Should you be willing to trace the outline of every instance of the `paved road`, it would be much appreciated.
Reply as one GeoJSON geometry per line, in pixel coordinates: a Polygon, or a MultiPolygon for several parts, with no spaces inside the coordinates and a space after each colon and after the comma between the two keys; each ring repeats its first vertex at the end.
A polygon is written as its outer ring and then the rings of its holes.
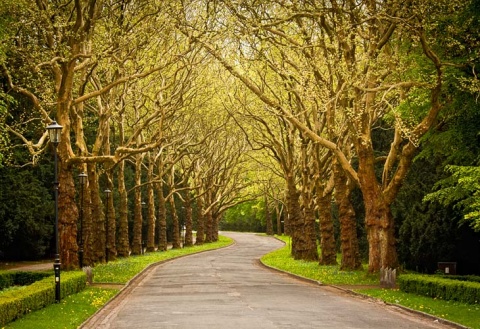
{"type": "Polygon", "coordinates": [[[449,328],[434,321],[399,311],[390,307],[351,295],[331,287],[321,286],[296,279],[284,274],[269,270],[258,264],[258,257],[282,246],[280,242],[272,238],[240,233],[223,233],[237,240],[236,244],[228,248],[181,258],[155,267],[146,273],[140,282],[124,290],[122,294],[84,325],[83,328],[113,328],[117,329],[152,328],[204,329],[228,328],[242,329],[319,328],[363,328],[367,329],[384,328],[400,329],[407,328],[423,329],[430,328],[449,328]]]}

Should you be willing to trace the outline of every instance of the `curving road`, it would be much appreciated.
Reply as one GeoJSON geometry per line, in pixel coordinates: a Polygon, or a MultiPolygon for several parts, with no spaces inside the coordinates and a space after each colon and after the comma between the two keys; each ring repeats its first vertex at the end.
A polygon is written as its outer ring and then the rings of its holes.
{"type": "Polygon", "coordinates": [[[227,248],[181,258],[154,267],[126,289],[114,300],[82,326],[82,328],[113,328],[117,329],[152,328],[202,329],[231,328],[239,329],[322,328],[354,328],[358,329],[393,328],[397,329],[410,328],[420,329],[433,328],[452,328],[432,320],[407,313],[394,308],[350,295],[332,287],[322,286],[296,279],[290,276],[269,270],[258,264],[258,259],[263,255],[283,245],[273,238],[250,234],[229,232],[223,234],[236,239],[236,244],[227,248]]]}

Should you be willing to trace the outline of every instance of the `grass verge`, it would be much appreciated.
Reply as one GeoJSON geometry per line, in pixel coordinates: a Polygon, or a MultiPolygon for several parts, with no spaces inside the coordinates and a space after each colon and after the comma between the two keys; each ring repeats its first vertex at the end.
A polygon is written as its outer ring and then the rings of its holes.
{"type": "Polygon", "coordinates": [[[269,266],[275,268],[297,275],[318,281],[325,284],[340,285],[375,285],[379,283],[378,275],[369,275],[366,270],[348,271],[341,271],[338,265],[319,266],[317,261],[310,261],[294,260],[291,256],[288,237],[280,236],[276,237],[286,242],[286,246],[262,257],[260,261],[269,266]]]}
{"type": "Polygon", "coordinates": [[[451,301],[440,300],[403,292],[395,289],[358,289],[356,292],[372,297],[377,298],[389,303],[397,304],[441,318],[475,329],[480,329],[480,304],[468,304],[451,301]]]}
{"type": "Polygon", "coordinates": [[[286,243],[285,247],[266,255],[261,259],[264,264],[290,273],[332,285],[348,285],[355,286],[355,292],[379,299],[392,304],[396,304],[441,318],[466,326],[473,329],[480,329],[480,304],[472,305],[450,301],[440,300],[408,293],[402,292],[396,289],[387,289],[377,288],[361,289],[357,286],[366,285],[379,285],[379,279],[377,275],[369,275],[366,270],[354,271],[340,271],[338,265],[332,266],[319,266],[317,262],[310,262],[295,260],[291,257],[290,251],[289,238],[276,236],[286,243]]]}
{"type": "Polygon", "coordinates": [[[59,304],[53,304],[42,309],[31,313],[17,320],[6,325],[1,328],[8,329],[25,329],[29,328],[44,329],[57,329],[76,328],[101,307],[118,292],[118,289],[107,289],[92,287],[88,287],[79,293],[63,298],[59,304]]]}
{"type": "MultiPolygon", "coordinates": [[[[48,306],[43,309],[28,314],[21,318],[2,327],[2,329],[75,329],[80,325],[118,293],[119,289],[105,288],[90,286],[81,292],[67,297],[58,304],[53,304],[48,306]]],[[[151,264],[179,257],[204,251],[216,249],[227,246],[233,243],[232,239],[220,235],[218,242],[210,243],[200,246],[196,246],[180,249],[169,250],[166,252],[154,252],[139,256],[134,256],[98,265],[93,269],[95,282],[104,282],[125,284],[141,271],[151,264]]]]}

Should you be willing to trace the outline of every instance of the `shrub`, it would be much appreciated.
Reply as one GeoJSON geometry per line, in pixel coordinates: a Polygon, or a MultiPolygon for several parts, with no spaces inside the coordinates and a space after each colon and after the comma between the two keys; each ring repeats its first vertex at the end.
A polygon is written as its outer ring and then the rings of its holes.
{"type": "Polygon", "coordinates": [[[461,281],[432,276],[409,274],[400,275],[397,281],[401,291],[440,299],[457,301],[472,304],[480,303],[480,283],[476,282],[461,281]]]}
{"type": "MultiPolygon", "coordinates": [[[[40,309],[55,302],[55,287],[54,276],[49,276],[28,286],[23,289],[8,291],[0,295],[0,325],[3,325],[16,319],[31,311],[40,309]]],[[[86,275],[82,272],[63,272],[61,278],[61,298],[80,291],[84,289],[86,285],[86,275]]]]}
{"type": "Polygon", "coordinates": [[[47,272],[47,271],[41,272],[43,271],[30,271],[32,272],[24,271],[0,271],[0,291],[11,286],[18,285],[22,286],[31,284],[46,277],[52,275],[51,271],[47,272]]]}
{"type": "Polygon", "coordinates": [[[480,276],[470,275],[442,275],[439,277],[446,279],[456,280],[461,281],[465,281],[476,282],[480,283],[480,276]]]}
{"type": "Polygon", "coordinates": [[[15,279],[15,272],[11,271],[1,271],[0,274],[0,290],[2,290],[9,287],[14,285],[15,279]]]}

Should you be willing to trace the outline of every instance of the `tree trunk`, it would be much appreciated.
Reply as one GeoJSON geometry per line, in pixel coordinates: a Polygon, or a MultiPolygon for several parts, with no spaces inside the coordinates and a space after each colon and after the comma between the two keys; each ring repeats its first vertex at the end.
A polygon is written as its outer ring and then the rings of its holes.
{"type": "Polygon", "coordinates": [[[185,246],[188,247],[193,245],[193,238],[192,233],[193,229],[192,214],[192,205],[190,191],[187,191],[185,195],[185,204],[184,202],[185,208],[185,246]]]}
{"type": "Polygon", "coordinates": [[[108,210],[108,214],[106,216],[106,224],[108,228],[106,237],[107,241],[106,248],[106,252],[108,252],[108,260],[110,261],[115,260],[117,256],[116,239],[116,229],[117,231],[116,222],[116,214],[113,200],[114,198],[112,179],[112,174],[107,172],[107,188],[112,192],[108,194],[107,202],[106,206],[108,210]]]}
{"type": "Polygon", "coordinates": [[[203,245],[205,241],[205,218],[203,214],[204,210],[204,207],[203,196],[199,196],[197,199],[197,229],[196,240],[195,245],[203,245]]]}
{"type": "Polygon", "coordinates": [[[78,211],[74,196],[75,196],[75,187],[71,168],[67,168],[60,163],[58,179],[61,184],[59,184],[59,195],[58,199],[59,213],[58,223],[59,245],[59,253],[62,266],[63,269],[72,269],[78,267],[77,225],[78,211]]]}
{"type": "Polygon", "coordinates": [[[269,197],[265,196],[265,212],[266,230],[266,234],[269,235],[273,235],[273,224],[270,210],[268,204],[268,198],[269,197]]]}
{"type": "MultiPolygon", "coordinates": [[[[162,176],[159,175],[160,179],[159,178],[159,183],[156,184],[157,189],[158,207],[157,229],[158,241],[158,251],[166,251],[168,247],[167,236],[167,225],[166,218],[167,214],[166,207],[166,203],[163,191],[163,185],[162,176]]],[[[163,170],[159,169],[160,174],[163,170]]]]}
{"type": "Polygon", "coordinates": [[[142,254],[142,237],[143,219],[143,215],[142,213],[143,209],[142,205],[141,180],[142,164],[143,156],[138,154],[136,157],[135,174],[135,186],[136,186],[134,194],[134,217],[133,230],[132,253],[134,255],[138,255],[142,254]]]}
{"type": "MultiPolygon", "coordinates": [[[[305,256],[304,260],[318,260],[317,235],[316,231],[315,216],[314,208],[313,204],[313,200],[309,201],[307,200],[308,204],[304,206],[303,212],[304,224],[305,246],[305,256]]],[[[329,245],[324,243],[323,238],[321,242],[324,249],[327,250],[329,249],[329,245]]]]}
{"type": "Polygon", "coordinates": [[[89,240],[92,244],[92,263],[104,262],[105,256],[105,217],[104,208],[100,197],[98,177],[95,163],[87,164],[90,197],[91,201],[92,229],[91,235],[89,240]]]}
{"type": "Polygon", "coordinates": [[[332,265],[337,264],[336,257],[336,246],[334,234],[334,228],[331,211],[331,193],[323,194],[323,188],[318,191],[317,189],[318,194],[316,200],[318,209],[320,224],[321,246],[321,250],[320,265],[332,265]]]}
{"type": "Polygon", "coordinates": [[[315,259],[307,245],[307,237],[305,233],[305,227],[301,212],[299,201],[299,194],[292,174],[287,174],[287,186],[288,190],[287,201],[287,205],[289,216],[289,227],[291,230],[292,243],[291,248],[291,252],[294,259],[299,259],[306,260],[315,259]]]}
{"type": "MultiPolygon", "coordinates": [[[[309,161],[314,159],[309,152],[309,143],[302,138],[302,142],[300,150],[301,161],[301,177],[302,181],[301,188],[301,208],[302,210],[305,239],[305,257],[301,259],[310,260],[318,260],[317,237],[315,221],[315,208],[313,191],[315,187],[315,181],[312,180],[314,176],[309,161]]],[[[325,248],[329,247],[327,244],[325,248]]]]}
{"type": "Polygon", "coordinates": [[[119,205],[119,213],[118,246],[117,251],[119,257],[128,257],[130,253],[129,235],[128,222],[128,197],[125,185],[125,179],[124,174],[125,166],[125,162],[121,161],[118,166],[118,179],[119,205]]]}
{"type": "MultiPolygon", "coordinates": [[[[154,190],[153,183],[149,183],[147,186],[148,209],[147,214],[147,244],[146,249],[149,253],[155,250],[155,215],[154,190]]],[[[151,156],[149,156],[149,163],[147,179],[148,182],[152,182],[153,178],[154,162],[151,156]]]]}
{"type": "Polygon", "coordinates": [[[178,215],[176,209],[174,194],[173,193],[170,197],[170,204],[172,217],[173,233],[173,244],[172,249],[177,249],[181,248],[180,236],[179,221],[178,215]]]}
{"type": "Polygon", "coordinates": [[[350,200],[350,195],[354,184],[350,184],[341,166],[335,161],[333,169],[334,169],[335,197],[339,212],[340,229],[341,249],[342,257],[340,270],[356,270],[362,267],[357,236],[356,225],[356,220],[355,211],[350,200]]]}
{"type": "Polygon", "coordinates": [[[398,261],[395,242],[394,228],[394,223],[389,204],[385,200],[375,175],[375,159],[373,155],[373,149],[367,145],[364,145],[358,154],[359,160],[359,166],[358,175],[365,205],[365,220],[369,245],[369,272],[379,272],[381,268],[396,268],[398,265],[398,261]]]}
{"type": "MultiPolygon", "coordinates": [[[[94,224],[92,214],[92,208],[91,195],[90,188],[91,190],[90,181],[87,177],[87,183],[84,187],[83,213],[84,218],[83,219],[83,245],[84,255],[83,262],[84,266],[92,266],[94,263],[94,255],[93,234],[94,224]]],[[[89,173],[88,164],[86,172],[89,173]]]]}
{"type": "Polygon", "coordinates": [[[213,218],[212,222],[213,226],[212,233],[212,242],[215,242],[219,240],[219,221],[221,220],[222,216],[222,214],[215,214],[211,217],[213,218]]]}
{"type": "Polygon", "coordinates": [[[206,243],[210,243],[216,241],[214,240],[213,229],[214,227],[213,222],[214,218],[213,220],[212,210],[208,210],[204,217],[206,234],[205,241],[206,243]]]}

